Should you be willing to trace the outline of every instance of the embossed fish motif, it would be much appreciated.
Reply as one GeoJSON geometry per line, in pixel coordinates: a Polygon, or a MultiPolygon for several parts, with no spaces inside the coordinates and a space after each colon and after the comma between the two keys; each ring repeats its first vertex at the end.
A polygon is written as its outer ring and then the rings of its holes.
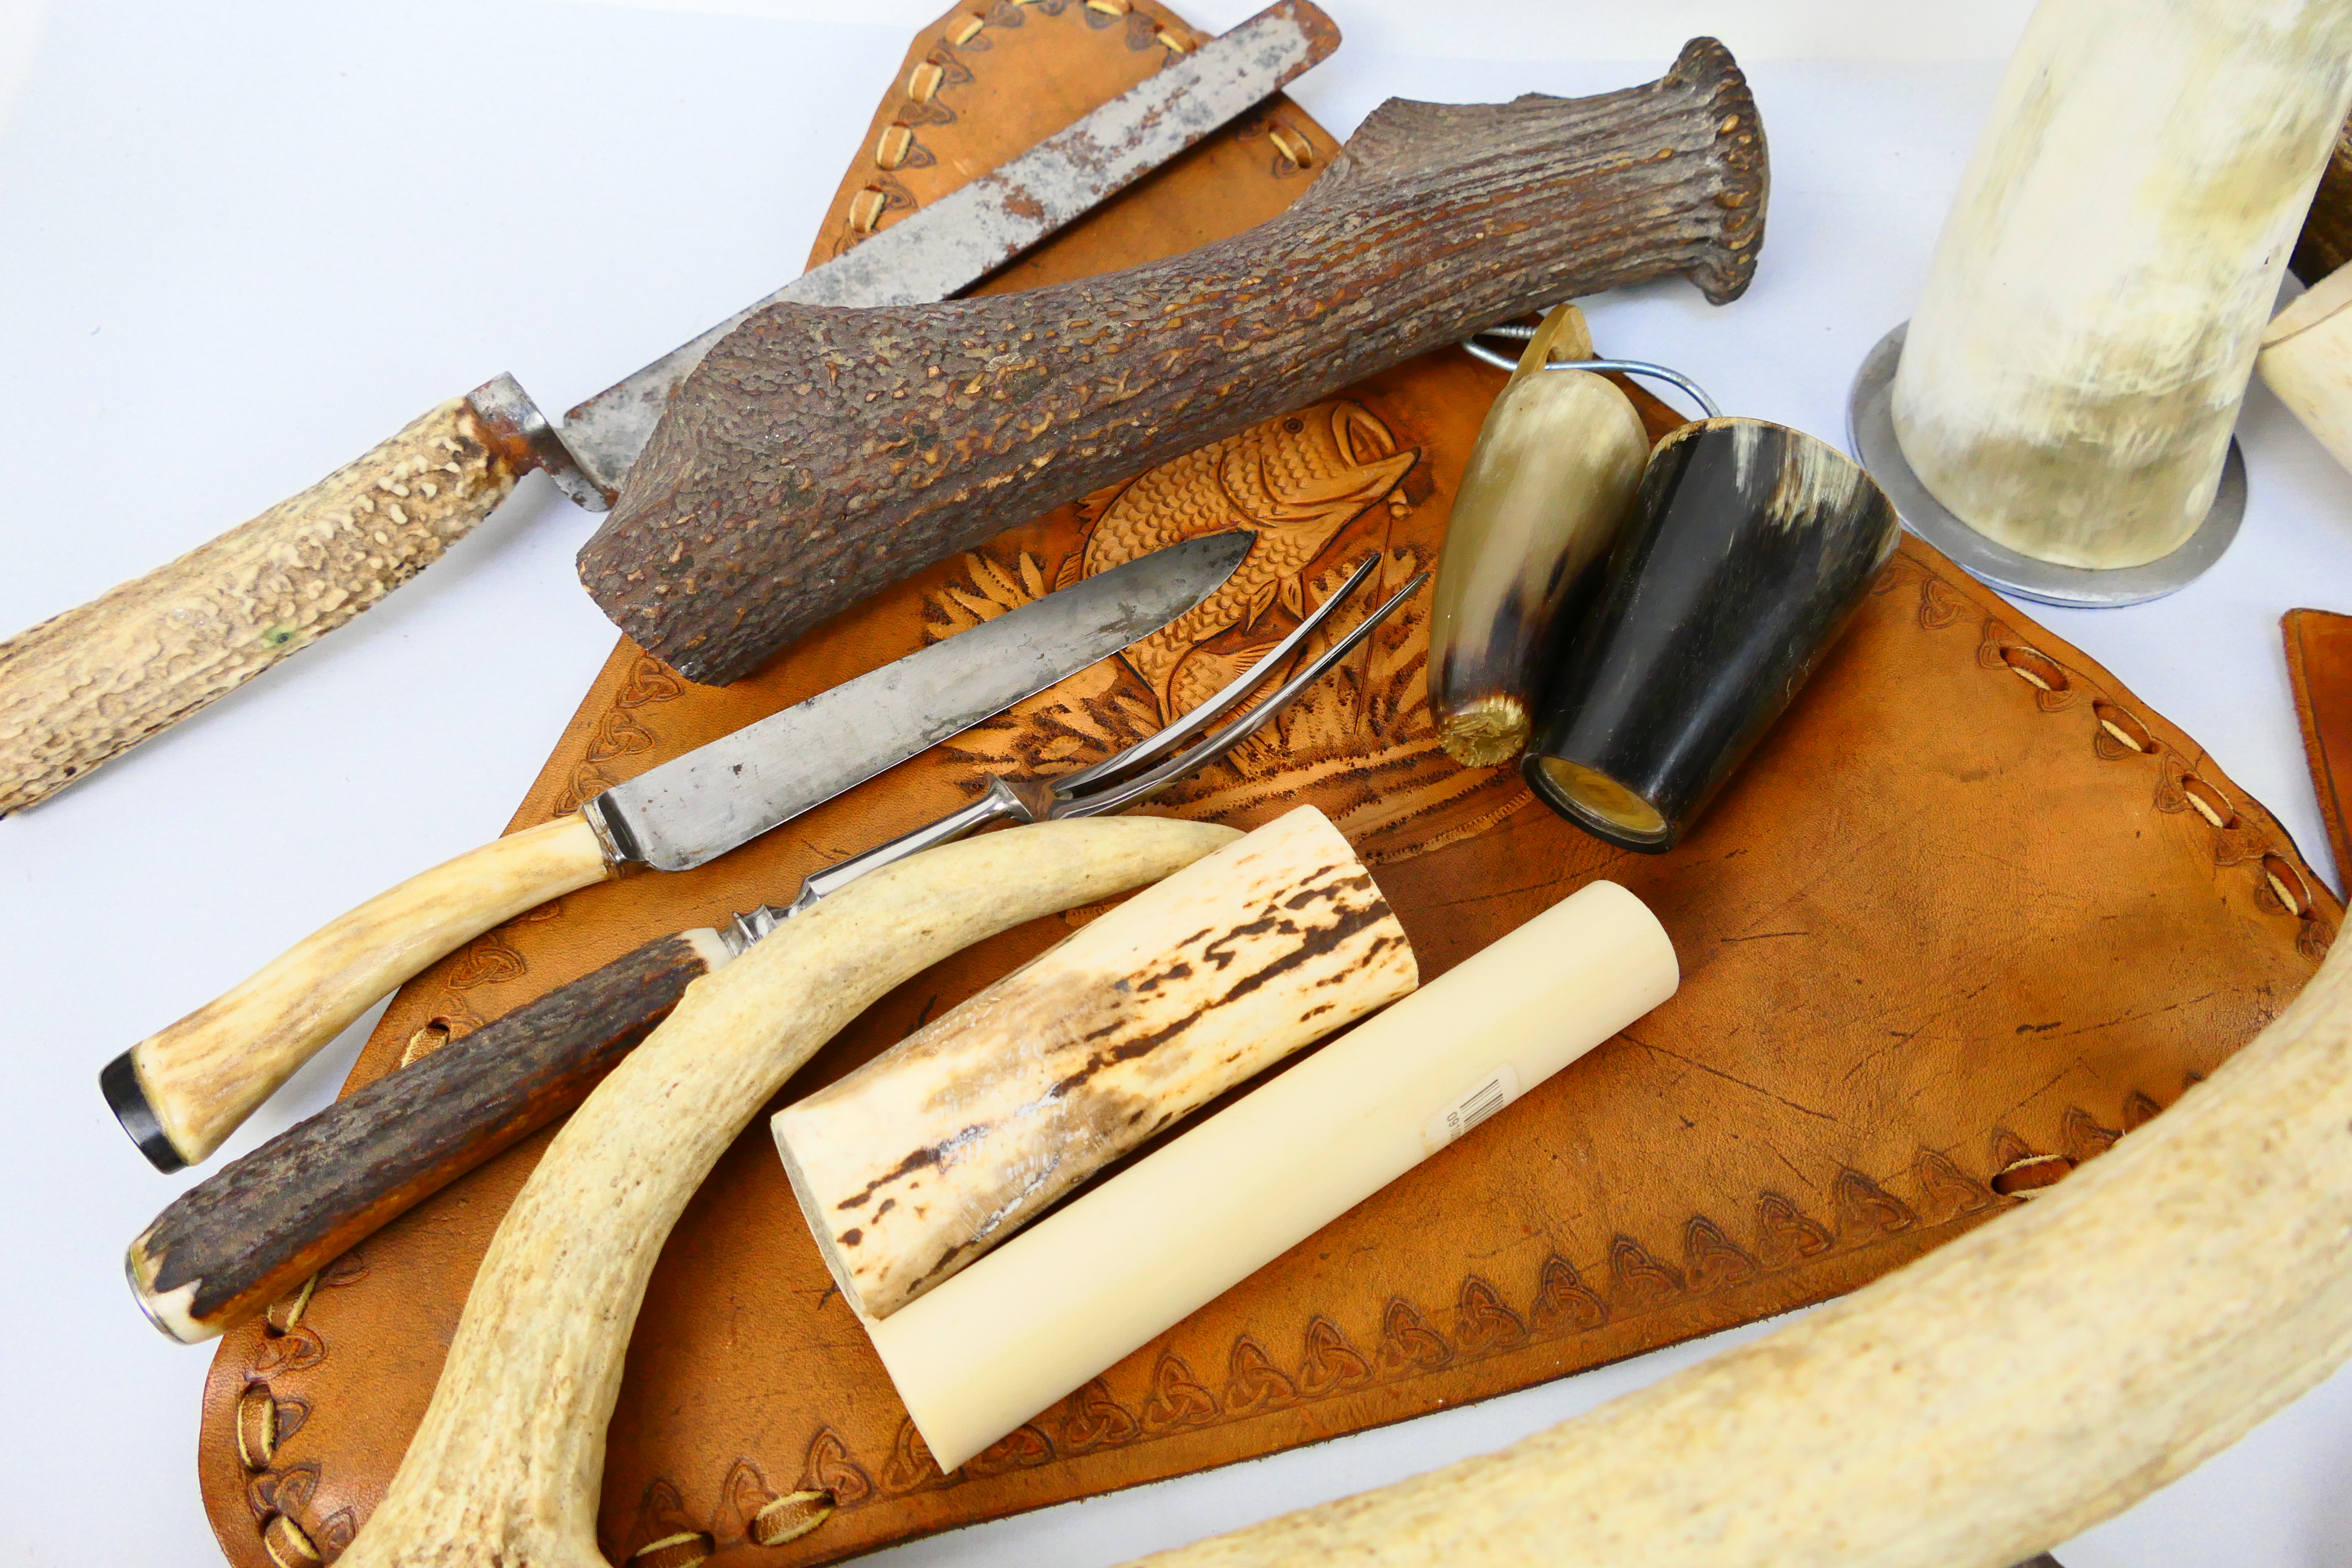
{"type": "Polygon", "coordinates": [[[1419,458],[1418,447],[1401,450],[1388,426],[1359,402],[1343,398],[1317,405],[1279,420],[1268,421],[1155,468],[1086,505],[1093,516],[1084,550],[1065,563],[1057,587],[1184,540],[1239,527],[1258,536],[1240,566],[1214,595],[1162,629],[1120,654],[1150,688],[1163,721],[1250,663],[1254,654],[1217,660],[1196,655],[1202,645],[1237,626],[1248,629],[1278,604],[1296,616],[1305,613],[1304,572],[1343,529],[1390,494],[1419,458]]]}

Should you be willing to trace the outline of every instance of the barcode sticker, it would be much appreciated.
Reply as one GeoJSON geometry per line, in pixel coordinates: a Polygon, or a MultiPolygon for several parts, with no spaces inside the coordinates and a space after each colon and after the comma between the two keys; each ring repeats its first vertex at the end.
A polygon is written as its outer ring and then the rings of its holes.
{"type": "Polygon", "coordinates": [[[1427,1121],[1423,1131],[1425,1153],[1433,1153],[1452,1143],[1518,1098],[1522,1086],[1513,1065],[1506,1061],[1427,1121]]]}

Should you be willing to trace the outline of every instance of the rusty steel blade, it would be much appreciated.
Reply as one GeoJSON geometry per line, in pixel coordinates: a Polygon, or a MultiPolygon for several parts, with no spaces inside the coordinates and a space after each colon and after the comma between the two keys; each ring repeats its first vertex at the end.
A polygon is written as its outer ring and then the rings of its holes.
{"type": "Polygon", "coordinates": [[[1017,157],[869,237],[852,249],[730,317],[569,412],[561,439],[585,476],[609,498],[649,439],[672,391],[718,342],[755,311],[778,301],[863,307],[932,302],[955,294],[1265,99],[1337,47],[1338,29],[1309,0],[1284,0],[1194,50],[1017,157]]]}
{"type": "Polygon", "coordinates": [[[1255,536],[1238,529],[1194,539],[1143,556],[1038,598],[667,762],[591,799],[583,809],[618,859],[642,862],[661,870],[688,870],[1153,633],[1206,600],[1236,569],[1255,536]]]}

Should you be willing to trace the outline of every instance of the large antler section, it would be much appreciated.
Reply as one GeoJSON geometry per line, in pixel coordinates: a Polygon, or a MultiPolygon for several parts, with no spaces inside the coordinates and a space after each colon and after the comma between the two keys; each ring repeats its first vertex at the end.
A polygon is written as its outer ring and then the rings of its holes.
{"type": "Polygon", "coordinates": [[[1659,82],[1596,97],[1449,107],[1392,100],[1375,112],[1309,193],[1283,215],[1233,238],[1124,272],[1029,291],[918,307],[856,310],[781,304],[760,312],[721,342],[680,387],[608,521],[579,558],[588,589],[627,636],[695,680],[737,679],[820,621],[913,572],[1058,506],[1509,317],[1621,283],[1685,273],[1718,302],[1744,289],[1760,244],[1767,183],[1764,137],[1744,79],[1720,43],[1699,39],[1659,82]]]}

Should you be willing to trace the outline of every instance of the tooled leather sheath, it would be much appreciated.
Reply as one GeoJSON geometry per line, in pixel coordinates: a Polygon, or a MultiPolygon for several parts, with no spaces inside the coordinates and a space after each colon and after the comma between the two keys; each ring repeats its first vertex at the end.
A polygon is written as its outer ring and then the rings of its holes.
{"type": "MultiPolygon", "coordinates": [[[[1664,858],[1618,856],[1531,804],[1509,772],[1464,772],[1440,752],[1425,706],[1426,600],[1413,602],[1276,730],[1153,807],[1249,826],[1312,801],[1358,845],[1433,976],[1598,875],[1642,895],[1673,934],[1686,978],[1674,1001],[951,1475],[938,1473],[830,1282],[759,1118],[690,1205],[653,1276],[612,1430],[599,1526],[614,1563],[810,1564],[957,1525],[1229,1462],[1514,1389],[1851,1289],[2007,1207],[2003,1194],[2097,1153],[2168,1104],[2284,1005],[2332,940],[2342,910],[2274,822],[2186,737],[2101,668],[1908,540],[1841,646],[1685,844],[1664,858]],[[840,1507],[804,1538],[765,1547],[799,1488],[829,1488],[840,1507]]],[[[1273,639],[1370,550],[1392,586],[1435,561],[1450,501],[1500,375],[1448,351],[1413,362],[1010,532],[866,603],[738,686],[693,688],[621,643],[515,819],[543,822],[595,789],[1152,543],[1239,522],[1271,539],[1221,605],[692,874],[599,885],[488,934],[404,988],[353,1073],[355,1086],[392,1069],[405,1050],[469,1028],[654,938],[791,893],[802,873],[959,805],[984,769],[1045,775],[1079,767],[1148,729],[1273,639]]],[[[486,1164],[356,1248],[262,1323],[230,1331],[213,1365],[199,1460],[210,1514],[233,1561],[255,1568],[337,1548],[378,1500],[425,1402],[481,1250],[546,1140],[541,1133],[486,1164]]],[[[1007,0],[926,29],[893,84],[823,230],[823,257],[1127,87],[1192,35],[1149,0],[1007,0]]],[[[1280,211],[1337,143],[1279,100],[1012,268],[995,289],[1088,274],[1191,247],[1280,211]]],[[[828,1082],[1066,933],[1062,919],[998,937],[898,990],[821,1055],[786,1093],[828,1082]]]]}

